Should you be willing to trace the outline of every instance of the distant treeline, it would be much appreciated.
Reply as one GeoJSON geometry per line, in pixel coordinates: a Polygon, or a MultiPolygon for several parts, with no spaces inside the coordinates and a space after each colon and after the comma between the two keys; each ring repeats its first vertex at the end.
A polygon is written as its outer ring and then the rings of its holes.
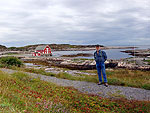
{"type": "MultiPolygon", "coordinates": [[[[62,49],[77,48],[83,48],[87,47],[88,48],[95,47],[95,45],[77,45],[63,44],[37,44],[35,45],[29,45],[22,47],[9,47],[7,48],[6,46],[0,45],[0,49],[1,51],[5,50],[16,51],[30,51],[35,50],[36,47],[42,45],[48,45],[52,48],[50,49],[57,49],[61,50],[62,49]]],[[[105,46],[101,45],[99,46],[103,47],[105,46]]]]}

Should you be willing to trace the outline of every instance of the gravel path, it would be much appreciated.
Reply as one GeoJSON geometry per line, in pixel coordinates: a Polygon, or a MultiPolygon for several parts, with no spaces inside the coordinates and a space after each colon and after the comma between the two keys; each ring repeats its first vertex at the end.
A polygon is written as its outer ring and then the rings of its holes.
{"type": "MultiPolygon", "coordinates": [[[[118,86],[110,85],[107,87],[103,86],[105,85],[100,85],[100,86],[95,83],[82,81],[76,81],[64,79],[62,79],[54,77],[48,76],[37,74],[25,72],[26,73],[34,77],[40,77],[41,79],[42,80],[50,82],[55,83],[58,85],[65,86],[71,86],[80,91],[84,93],[93,94],[108,98],[118,98],[122,97],[126,98],[130,100],[132,99],[137,100],[143,100],[150,101],[150,90],[147,90],[139,88],[128,87],[118,86]]],[[[7,69],[1,68],[0,68],[0,70],[11,74],[12,73],[17,72],[14,70],[7,69]]]]}

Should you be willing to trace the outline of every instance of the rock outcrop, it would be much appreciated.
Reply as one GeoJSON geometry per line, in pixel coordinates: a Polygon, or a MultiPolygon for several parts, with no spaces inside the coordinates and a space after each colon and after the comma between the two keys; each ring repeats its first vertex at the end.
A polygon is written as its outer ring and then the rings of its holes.
{"type": "Polygon", "coordinates": [[[121,61],[119,62],[118,63],[117,68],[123,68],[135,70],[141,70],[150,71],[150,65],[137,65],[133,63],[129,63],[131,64],[121,61]]]}
{"type": "MultiPolygon", "coordinates": [[[[77,60],[73,59],[59,58],[38,58],[34,59],[36,58],[31,59],[27,58],[29,59],[24,58],[23,60],[27,62],[34,62],[32,63],[39,62],[39,63],[42,62],[40,63],[46,62],[44,63],[50,66],[55,66],[59,67],[66,68],[74,70],[87,70],[96,69],[96,64],[94,60],[87,60],[75,59],[77,60]]],[[[105,64],[106,64],[106,68],[115,68],[118,64],[119,63],[115,62],[106,61],[105,64]]]]}
{"type": "Polygon", "coordinates": [[[150,56],[150,49],[138,49],[134,50],[130,50],[120,51],[126,53],[127,53],[133,56],[138,56],[145,57],[150,56]]]}

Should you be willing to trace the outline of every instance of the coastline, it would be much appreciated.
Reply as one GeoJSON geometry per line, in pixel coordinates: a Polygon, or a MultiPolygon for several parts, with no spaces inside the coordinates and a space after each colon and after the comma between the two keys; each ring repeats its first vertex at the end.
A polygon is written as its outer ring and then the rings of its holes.
{"type": "MultiPolygon", "coordinates": [[[[53,51],[86,51],[95,50],[95,47],[89,48],[91,47],[87,47],[83,48],[72,48],[58,49],[53,49],[53,51]]],[[[133,46],[125,47],[111,46],[105,46],[100,48],[103,50],[112,49],[130,49],[139,48],[137,47],[131,47],[133,46]]]]}
{"type": "MultiPolygon", "coordinates": [[[[87,59],[86,57],[93,55],[88,53],[84,53],[70,54],[69,55],[64,53],[65,54],[58,57],[54,56],[46,57],[35,57],[31,55],[32,53],[32,51],[2,51],[4,52],[0,52],[0,57],[10,56],[14,56],[17,57],[22,60],[28,62],[45,62],[49,65],[59,67],[70,68],[68,69],[86,70],[95,69],[95,63],[94,59],[87,59]],[[83,57],[85,58],[78,58],[79,56],[83,57]]],[[[149,59],[150,54],[145,52],[150,52],[150,49],[134,49],[139,47],[120,47],[114,46],[112,47],[101,47],[102,50],[110,50],[111,52],[111,49],[126,49],[128,50],[120,51],[121,52],[128,54],[130,54],[134,57],[128,58],[122,58],[117,60],[113,59],[108,59],[107,62],[105,62],[107,68],[124,68],[138,70],[150,70],[149,59]],[[136,58],[136,57],[139,53],[140,55],[136,58]],[[137,58],[139,57],[141,57],[142,58],[137,58]]],[[[60,50],[63,51],[86,51],[95,50],[95,47],[89,47],[87,48],[71,48],[60,50]]],[[[58,49],[54,50],[52,51],[61,51],[58,49]]]]}

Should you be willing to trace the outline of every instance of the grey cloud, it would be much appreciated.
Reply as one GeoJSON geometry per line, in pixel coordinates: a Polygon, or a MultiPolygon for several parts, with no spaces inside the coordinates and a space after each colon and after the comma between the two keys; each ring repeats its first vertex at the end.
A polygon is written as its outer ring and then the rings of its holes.
{"type": "Polygon", "coordinates": [[[124,44],[147,44],[150,37],[149,26],[150,28],[150,14],[148,13],[150,9],[147,5],[150,1],[150,0],[143,0],[143,3],[139,0],[121,0],[123,1],[117,0],[112,1],[108,0],[48,0],[22,0],[21,2],[18,0],[14,0],[14,3],[9,3],[9,0],[7,0],[3,3],[3,7],[0,7],[0,44],[4,44],[10,46],[20,46],[29,44],[44,43],[60,43],[83,44],[92,44],[99,43],[107,45],[124,44]],[[138,39],[141,41],[134,41],[138,39]]]}

